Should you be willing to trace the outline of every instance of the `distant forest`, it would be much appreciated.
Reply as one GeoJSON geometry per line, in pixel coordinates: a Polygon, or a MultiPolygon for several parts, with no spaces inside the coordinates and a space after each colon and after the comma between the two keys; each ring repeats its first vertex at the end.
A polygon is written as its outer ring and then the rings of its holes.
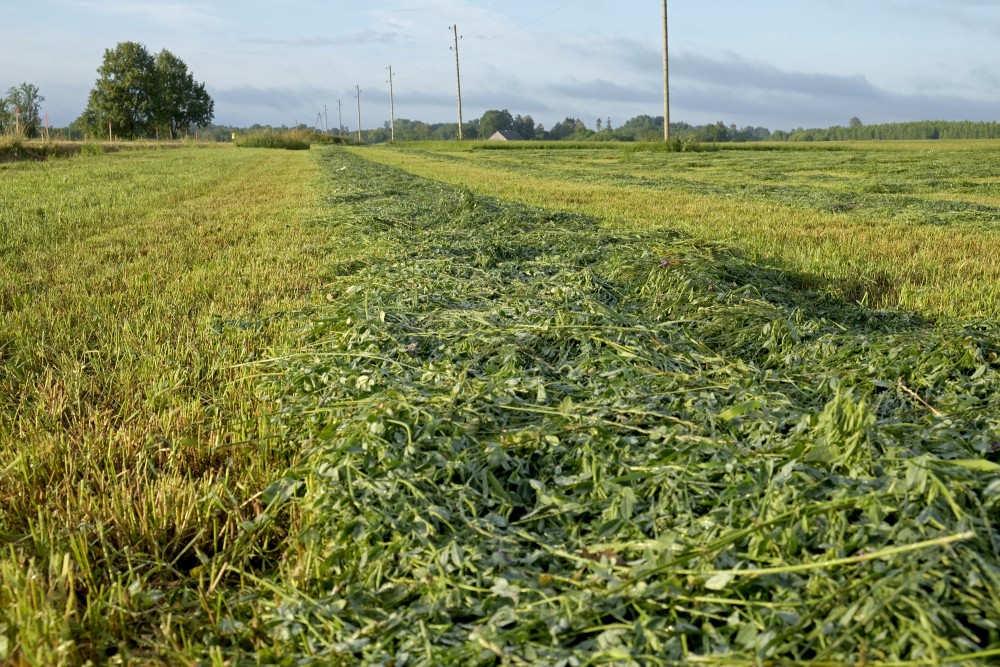
{"type": "MultiPolygon", "coordinates": [[[[728,125],[720,121],[714,124],[696,126],[681,122],[670,124],[671,136],[682,140],[710,143],[734,143],[768,141],[791,142],[978,139],[1000,139],[1000,122],[944,121],[924,121],[871,125],[864,125],[856,116],[846,125],[820,129],[770,130],[764,127],[728,125]]],[[[616,127],[611,118],[597,120],[589,125],[580,119],[568,117],[549,128],[534,124],[530,116],[514,116],[511,123],[496,123],[496,119],[511,118],[507,111],[491,111],[463,125],[463,137],[467,139],[486,139],[498,130],[516,130],[526,140],[546,140],[647,142],[663,140],[663,116],[638,115],[616,127]]],[[[430,123],[396,118],[394,132],[396,141],[457,140],[457,123],[430,123]]],[[[384,127],[362,131],[364,143],[383,143],[391,140],[389,122],[384,127]]],[[[314,129],[301,124],[298,129],[314,129]]],[[[353,134],[344,132],[350,139],[357,135],[353,134]]],[[[257,125],[256,130],[267,129],[257,125]]]]}
{"type": "MultiPolygon", "coordinates": [[[[867,125],[855,116],[847,125],[812,129],[772,130],[762,127],[740,127],[722,122],[697,126],[682,122],[670,124],[671,137],[684,141],[710,143],[860,141],[978,139],[1000,139],[1000,122],[946,121],[928,121],[867,125]]],[[[534,122],[531,116],[512,116],[507,110],[490,110],[481,117],[463,124],[463,139],[486,139],[498,130],[516,130],[525,140],[651,142],[663,140],[663,116],[639,115],[619,125],[613,124],[612,118],[598,119],[589,125],[580,119],[568,117],[548,128],[534,122]]],[[[395,141],[450,141],[458,138],[458,123],[432,123],[396,118],[394,131],[395,141]]],[[[294,127],[259,125],[249,127],[214,125],[191,130],[193,138],[212,141],[229,141],[234,133],[282,130],[325,131],[302,123],[294,127]]],[[[388,143],[393,135],[387,120],[382,128],[362,130],[362,140],[367,144],[388,143]]],[[[65,138],[84,139],[84,133],[77,127],[71,126],[57,133],[65,138]]],[[[358,131],[345,129],[342,134],[350,141],[356,141],[358,131]]],[[[335,127],[328,131],[333,137],[341,134],[335,127]]]]}

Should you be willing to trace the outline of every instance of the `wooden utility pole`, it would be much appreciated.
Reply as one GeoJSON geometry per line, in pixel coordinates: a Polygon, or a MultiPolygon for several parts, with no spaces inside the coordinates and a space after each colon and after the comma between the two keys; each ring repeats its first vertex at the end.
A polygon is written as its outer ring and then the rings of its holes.
{"type": "Polygon", "coordinates": [[[669,97],[669,66],[668,43],[668,13],[667,0],[663,0],[663,35],[664,39],[663,54],[664,95],[664,142],[669,141],[670,108],[669,97]]]}
{"type": "Polygon", "coordinates": [[[358,85],[356,85],[356,91],[358,115],[358,142],[359,144],[363,143],[362,137],[361,124],[361,114],[360,93],[360,89],[358,85]]]}
{"type": "Polygon", "coordinates": [[[340,99],[338,99],[338,122],[339,120],[338,129],[338,135],[343,137],[344,131],[343,121],[342,114],[342,104],[340,99]]]}
{"type": "Polygon", "coordinates": [[[394,133],[394,100],[392,67],[388,66],[389,78],[388,82],[390,87],[390,106],[391,116],[390,120],[391,142],[395,142],[394,133]]]}
{"type": "Polygon", "coordinates": [[[459,57],[459,51],[458,46],[459,38],[457,24],[453,26],[454,36],[454,48],[456,63],[457,86],[458,92],[458,136],[459,140],[463,140],[463,132],[462,127],[463,125],[461,87],[459,57]]]}

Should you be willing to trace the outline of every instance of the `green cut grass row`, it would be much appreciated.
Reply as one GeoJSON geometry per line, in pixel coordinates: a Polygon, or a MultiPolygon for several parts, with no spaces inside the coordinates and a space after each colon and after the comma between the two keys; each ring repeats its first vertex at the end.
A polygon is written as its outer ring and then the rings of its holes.
{"type": "Polygon", "coordinates": [[[234,630],[264,662],[423,665],[979,665],[1000,657],[1000,419],[1000,332],[995,321],[956,322],[868,308],[824,287],[804,287],[797,274],[755,263],[724,246],[660,227],[649,229],[496,199],[364,160],[369,153],[337,151],[322,154],[333,233],[351,257],[333,267],[328,306],[316,311],[307,347],[266,363],[283,438],[303,445],[303,460],[267,490],[268,512],[295,507],[302,522],[281,565],[234,614],[260,623],[256,632],[234,630]]]}
{"type": "Polygon", "coordinates": [[[724,151],[692,154],[640,151],[631,148],[558,151],[511,150],[472,151],[442,146],[366,149],[366,157],[424,176],[467,187],[478,193],[593,216],[616,228],[643,230],[676,229],[703,239],[722,242],[747,253],[751,259],[779,266],[797,274],[804,287],[827,287],[866,305],[965,318],[1000,318],[1000,185],[993,169],[999,152],[996,143],[975,142],[969,147],[944,146],[942,150],[917,150],[914,146],[838,147],[843,150],[724,151]]]}

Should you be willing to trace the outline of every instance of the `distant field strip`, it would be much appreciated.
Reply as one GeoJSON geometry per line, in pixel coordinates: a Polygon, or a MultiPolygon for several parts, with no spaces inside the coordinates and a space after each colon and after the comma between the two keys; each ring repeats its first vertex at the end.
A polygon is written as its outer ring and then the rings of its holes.
{"type": "Polygon", "coordinates": [[[432,151],[414,147],[368,149],[364,156],[431,178],[471,188],[474,192],[595,216],[606,224],[638,230],[675,229],[748,252],[750,256],[798,273],[804,286],[823,287],[871,306],[901,308],[931,315],[1000,318],[1000,185],[997,181],[1000,147],[977,143],[978,150],[921,151],[880,146],[877,151],[846,147],[842,150],[725,151],[702,153],[670,153],[623,149],[556,151],[515,150],[465,151],[441,147],[432,151]]]}

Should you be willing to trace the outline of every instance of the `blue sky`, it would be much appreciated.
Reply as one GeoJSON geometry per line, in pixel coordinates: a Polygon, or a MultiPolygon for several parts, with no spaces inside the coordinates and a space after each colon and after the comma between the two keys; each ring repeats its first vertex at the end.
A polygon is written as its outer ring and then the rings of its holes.
{"type": "MultiPolygon", "coordinates": [[[[438,122],[456,120],[455,72],[449,25],[459,24],[464,116],[467,121],[494,107],[529,115],[547,127],[568,116],[581,118],[591,128],[598,117],[618,124],[638,114],[662,115],[660,0],[292,0],[287,2],[154,0],[6,0],[0,29],[0,89],[28,81],[40,86],[52,124],[65,126],[82,112],[105,50],[122,41],[141,41],[153,52],[166,48],[185,61],[216,100],[216,122],[230,125],[314,123],[326,104],[330,127],[337,124],[338,99],[342,102],[345,127],[357,128],[356,85],[361,87],[362,127],[380,127],[389,117],[388,65],[395,71],[396,117],[438,122]]],[[[781,129],[845,124],[855,114],[866,123],[927,119],[1000,120],[1000,0],[670,0],[672,119],[698,124],[716,121],[781,129]]]]}

